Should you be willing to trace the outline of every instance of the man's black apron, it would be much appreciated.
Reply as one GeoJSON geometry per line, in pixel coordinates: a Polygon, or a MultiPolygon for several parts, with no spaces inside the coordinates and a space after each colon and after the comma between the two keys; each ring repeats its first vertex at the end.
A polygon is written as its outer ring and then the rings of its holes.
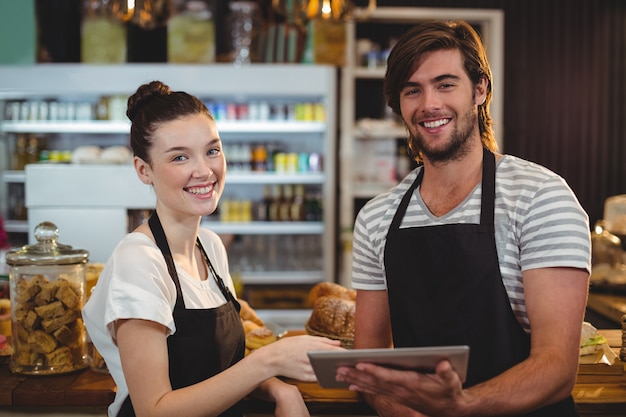
{"type": "MultiPolygon", "coordinates": [[[[500,272],[495,239],[494,216],[495,194],[495,155],[485,148],[483,159],[481,214],[480,224],[455,224],[401,229],[400,225],[412,195],[422,181],[423,169],[404,196],[389,228],[384,255],[394,347],[404,347],[449,345],[470,345],[470,356],[467,381],[464,386],[468,387],[492,378],[526,359],[530,352],[530,338],[518,322],[510,305],[500,272]]],[[[564,417],[577,416],[573,400],[570,398],[530,414],[528,416],[564,417]]]]}
{"type": "MultiPolygon", "coordinates": [[[[155,211],[148,222],[157,243],[166,261],[170,275],[176,286],[177,298],[173,313],[176,332],[167,338],[170,381],[173,389],[189,386],[209,378],[228,368],[243,358],[245,351],[245,337],[239,315],[240,305],[214,269],[199,239],[197,243],[202,252],[210,272],[228,302],[220,307],[209,309],[186,309],[180,284],[171,253],[161,224],[155,211]]],[[[225,417],[243,417],[243,407],[239,402],[220,416],[225,417]]],[[[127,397],[117,417],[134,416],[134,411],[129,397],[127,397]]]]}

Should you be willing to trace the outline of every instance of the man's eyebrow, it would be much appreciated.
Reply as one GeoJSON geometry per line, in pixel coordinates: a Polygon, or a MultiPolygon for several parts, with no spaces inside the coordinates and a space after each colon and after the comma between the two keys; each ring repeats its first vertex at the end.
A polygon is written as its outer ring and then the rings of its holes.
{"type": "Polygon", "coordinates": [[[434,81],[439,82],[437,81],[442,81],[448,79],[456,80],[460,80],[462,78],[458,76],[453,74],[443,74],[434,78],[434,81]]]}
{"type": "MultiPolygon", "coordinates": [[[[459,80],[462,78],[458,76],[453,74],[442,74],[432,79],[431,82],[440,82],[446,80],[459,80]]],[[[410,81],[408,81],[403,84],[403,88],[410,87],[418,86],[422,84],[421,83],[410,81]]]]}

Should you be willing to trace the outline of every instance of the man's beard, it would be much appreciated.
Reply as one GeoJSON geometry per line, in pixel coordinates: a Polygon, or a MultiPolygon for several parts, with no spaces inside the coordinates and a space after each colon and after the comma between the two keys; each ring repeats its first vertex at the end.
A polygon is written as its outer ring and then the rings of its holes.
{"type": "Polygon", "coordinates": [[[428,147],[423,135],[418,132],[416,135],[411,134],[410,140],[413,142],[413,148],[421,153],[422,157],[434,163],[440,162],[444,162],[462,159],[469,151],[470,138],[477,124],[477,112],[475,107],[470,107],[467,111],[462,119],[466,122],[460,125],[451,133],[449,141],[445,147],[437,149],[428,147]]]}

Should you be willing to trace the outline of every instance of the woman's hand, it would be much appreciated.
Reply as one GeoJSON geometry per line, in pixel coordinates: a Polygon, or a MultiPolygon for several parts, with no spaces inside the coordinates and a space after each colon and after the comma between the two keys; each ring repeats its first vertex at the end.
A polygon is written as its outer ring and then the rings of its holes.
{"type": "Polygon", "coordinates": [[[316,378],[306,352],[318,350],[343,350],[339,341],[323,337],[307,335],[286,337],[254,351],[251,356],[257,355],[255,359],[267,360],[269,365],[274,370],[272,374],[277,376],[279,375],[307,382],[315,382],[316,378]]]}
{"type": "Polygon", "coordinates": [[[272,378],[262,383],[257,391],[261,393],[264,398],[270,401],[274,401],[276,405],[274,413],[275,417],[311,417],[300,392],[296,386],[283,382],[276,378],[272,378]]]}

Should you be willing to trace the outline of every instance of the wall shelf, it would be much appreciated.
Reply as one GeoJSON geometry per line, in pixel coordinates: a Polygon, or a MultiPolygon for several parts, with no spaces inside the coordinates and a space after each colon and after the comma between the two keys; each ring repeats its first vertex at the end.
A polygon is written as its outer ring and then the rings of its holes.
{"type": "MultiPolygon", "coordinates": [[[[320,154],[324,160],[321,171],[286,173],[241,171],[235,163],[229,169],[222,201],[245,199],[253,202],[262,200],[266,186],[277,187],[301,185],[316,198],[324,209],[319,221],[249,222],[226,222],[204,219],[201,224],[219,233],[247,237],[259,243],[263,238],[280,240],[281,260],[289,257],[291,239],[312,250],[309,254],[320,261],[311,271],[268,271],[247,275],[253,284],[287,283],[310,284],[324,280],[334,280],[336,276],[336,243],[337,237],[335,216],[336,170],[335,161],[337,68],[324,65],[260,64],[238,67],[227,64],[196,65],[140,64],[107,65],[60,64],[39,64],[30,66],[0,66],[0,139],[11,145],[21,133],[45,137],[49,145],[66,145],[48,149],[69,150],[82,145],[110,146],[128,143],[130,125],[127,120],[22,120],[12,112],[9,116],[7,104],[17,102],[53,101],[96,104],[101,97],[129,96],[142,84],[159,79],[177,91],[186,91],[206,102],[245,103],[264,101],[271,103],[306,103],[323,108],[323,118],[312,120],[216,120],[228,162],[230,145],[260,143],[278,143],[286,153],[320,154]]],[[[90,261],[104,262],[117,243],[128,231],[129,224],[155,206],[153,189],[138,180],[132,164],[96,164],[41,163],[28,165],[24,171],[3,171],[2,181],[11,193],[17,183],[24,187],[28,221],[6,221],[11,228],[27,234],[32,244],[34,226],[42,221],[53,221],[59,228],[59,242],[90,251],[90,261]]],[[[235,265],[237,250],[233,250],[231,260],[235,265]]]]}

